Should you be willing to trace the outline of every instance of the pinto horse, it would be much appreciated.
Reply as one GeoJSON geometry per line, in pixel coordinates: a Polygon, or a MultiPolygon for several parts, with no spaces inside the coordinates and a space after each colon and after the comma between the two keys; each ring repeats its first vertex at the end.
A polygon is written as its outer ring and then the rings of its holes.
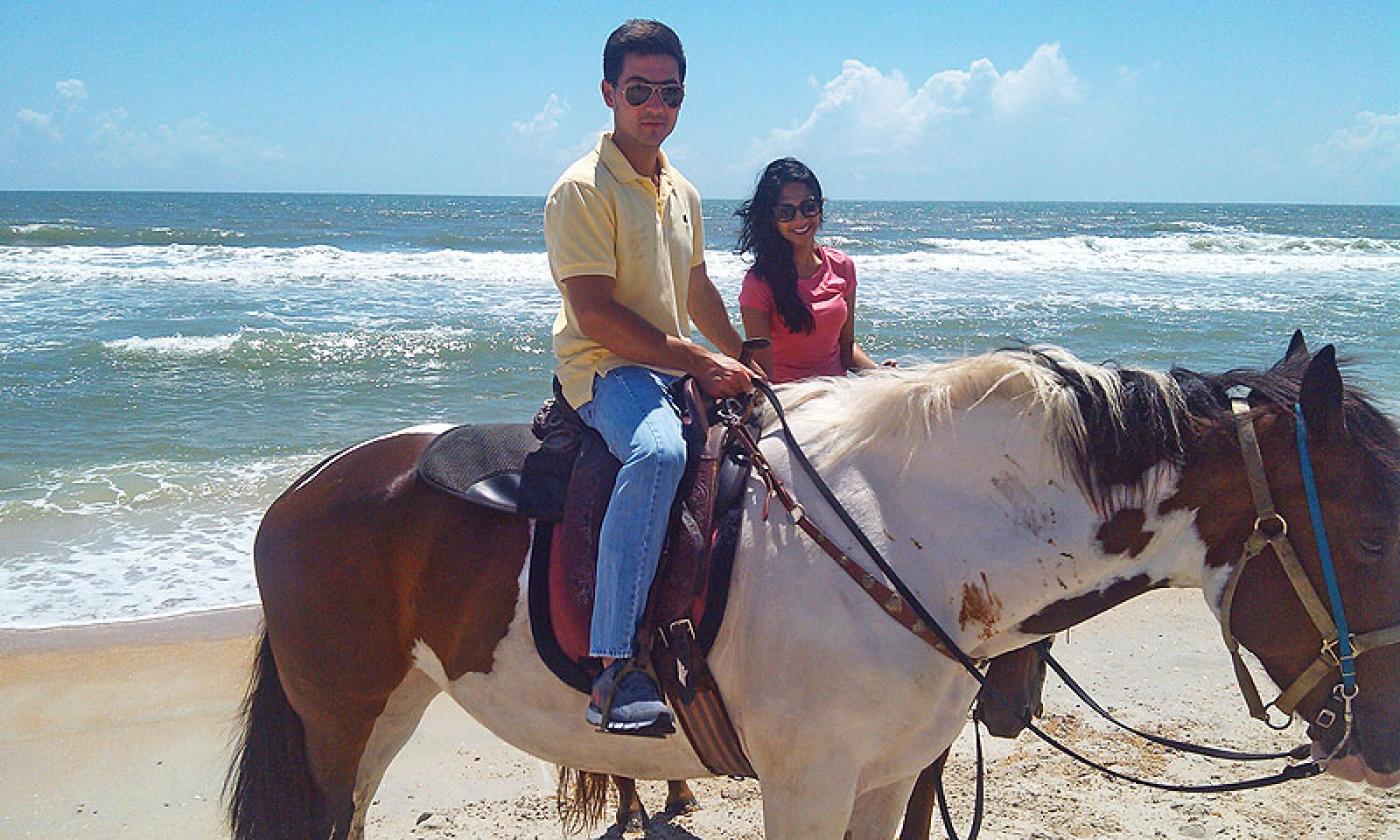
{"type": "MultiPolygon", "coordinates": [[[[792,384],[779,390],[796,439],[870,543],[957,646],[973,658],[989,658],[1061,631],[1145,591],[1164,586],[1200,588],[1233,639],[1255,654],[1275,684],[1287,685],[1322,661],[1320,678],[1294,703],[1329,774],[1388,788],[1400,781],[1400,647],[1382,639],[1400,622],[1400,435],[1365,395],[1344,384],[1332,346],[1311,355],[1298,339],[1283,361],[1267,370],[1205,375],[1178,368],[1166,373],[1090,365],[1056,348],[1020,348],[934,365],[792,384]],[[1335,591],[1356,636],[1380,645],[1354,658],[1355,682],[1342,681],[1319,651],[1331,652],[1270,542],[1246,556],[1262,524],[1283,528],[1314,591],[1335,591]],[[1230,396],[1242,390],[1277,515],[1264,518],[1255,507],[1230,396]],[[1311,513],[1304,464],[1310,462],[1332,560],[1325,564],[1311,513]]],[[[685,738],[642,739],[600,734],[584,723],[581,696],[551,673],[533,647],[525,587],[532,529],[526,519],[460,503],[418,480],[415,462],[439,429],[417,427],[360,444],[313,468],[270,506],[255,540],[255,566],[266,618],[229,787],[229,819],[236,839],[362,837],[365,813],[390,760],[410,736],[430,698],[444,691],[492,732],[520,749],[557,764],[636,778],[691,778],[708,774],[685,738]]],[[[893,836],[916,778],[960,731],[979,684],[956,662],[895,621],[779,508],[767,512],[763,492],[750,492],[734,564],[728,610],[708,661],[761,787],[766,838],[778,840],[871,840],[893,836]]],[[[771,428],[760,447],[809,517],[855,564],[876,569],[771,428]]]]}

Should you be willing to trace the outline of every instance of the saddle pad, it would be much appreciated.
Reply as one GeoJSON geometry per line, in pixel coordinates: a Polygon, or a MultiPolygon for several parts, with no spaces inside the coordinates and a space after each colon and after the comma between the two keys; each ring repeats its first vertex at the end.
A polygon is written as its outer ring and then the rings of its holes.
{"type": "MultiPolygon", "coordinates": [[[[589,693],[592,679],[597,674],[597,661],[586,657],[591,617],[592,597],[589,591],[586,605],[579,603],[577,587],[571,587],[564,569],[550,558],[559,554],[556,545],[564,530],[559,524],[537,519],[530,558],[528,603],[534,640],[541,659],[560,680],[584,694],[589,693]]],[[[724,619],[734,559],[742,524],[743,508],[737,504],[715,521],[709,573],[702,595],[697,600],[696,613],[703,616],[695,628],[696,641],[702,653],[709,654],[724,619]]]]}
{"type": "Polygon", "coordinates": [[[542,449],[529,424],[482,424],[457,426],[438,436],[422,454],[418,467],[419,476],[436,489],[470,502],[500,511],[534,517],[557,519],[562,511],[564,491],[572,465],[572,453],[565,455],[542,449]]]}

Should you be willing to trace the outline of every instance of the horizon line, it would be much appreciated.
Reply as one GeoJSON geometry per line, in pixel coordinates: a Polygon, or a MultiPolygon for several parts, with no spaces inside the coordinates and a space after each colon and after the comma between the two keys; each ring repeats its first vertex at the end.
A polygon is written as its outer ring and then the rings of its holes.
{"type": "MultiPolygon", "coordinates": [[[[545,199],[545,194],[513,193],[490,194],[486,193],[379,192],[332,190],[228,190],[143,188],[139,189],[89,188],[71,189],[64,188],[18,189],[0,188],[0,195],[15,194],[124,194],[228,196],[235,195],[380,197],[385,198],[467,198],[490,199],[545,199]]],[[[1400,208],[1400,203],[1344,203],[1321,201],[1236,200],[1206,199],[1038,199],[889,198],[848,197],[835,200],[839,202],[872,202],[906,204],[1128,204],[1153,205],[1295,206],[1377,208],[1400,208]]],[[[748,197],[703,197],[701,201],[740,202],[748,197]]]]}

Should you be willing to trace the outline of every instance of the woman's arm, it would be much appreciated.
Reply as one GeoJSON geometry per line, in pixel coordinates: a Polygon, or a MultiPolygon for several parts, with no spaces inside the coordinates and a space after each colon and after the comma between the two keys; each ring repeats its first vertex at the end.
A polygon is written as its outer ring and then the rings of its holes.
{"type": "MultiPolygon", "coordinates": [[[[740,305],[740,311],[746,339],[753,339],[762,338],[771,339],[772,335],[771,315],[767,310],[755,307],[740,305]]],[[[770,343],[769,347],[755,351],[753,359],[760,367],[767,378],[771,379],[772,375],[773,354],[770,343]]]]}
{"type": "Polygon", "coordinates": [[[852,283],[845,294],[847,306],[847,316],[839,338],[841,359],[843,367],[849,371],[856,371],[872,369],[877,366],[865,353],[854,340],[855,316],[856,310],[855,287],[852,283]]]}

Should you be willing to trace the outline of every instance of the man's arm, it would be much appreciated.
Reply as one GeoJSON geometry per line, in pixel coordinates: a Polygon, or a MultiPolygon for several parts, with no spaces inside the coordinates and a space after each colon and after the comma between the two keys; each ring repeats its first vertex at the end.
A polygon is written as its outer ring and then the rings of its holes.
{"type": "Polygon", "coordinates": [[[705,262],[691,268],[688,285],[687,306],[692,320],[704,336],[710,340],[719,350],[729,356],[738,358],[741,348],[741,339],[730,320],[722,298],[708,276],[705,262]]]}
{"type": "MultiPolygon", "coordinates": [[[[717,398],[736,396],[753,390],[748,370],[732,358],[709,350],[691,341],[664,333],[630,310],[617,303],[612,296],[615,279],[600,275],[580,275],[563,280],[569,302],[582,332],[615,354],[642,365],[683,371],[694,377],[704,393],[717,398]]],[[[739,343],[731,325],[734,341],[732,345],[737,353],[739,343]]]]}

